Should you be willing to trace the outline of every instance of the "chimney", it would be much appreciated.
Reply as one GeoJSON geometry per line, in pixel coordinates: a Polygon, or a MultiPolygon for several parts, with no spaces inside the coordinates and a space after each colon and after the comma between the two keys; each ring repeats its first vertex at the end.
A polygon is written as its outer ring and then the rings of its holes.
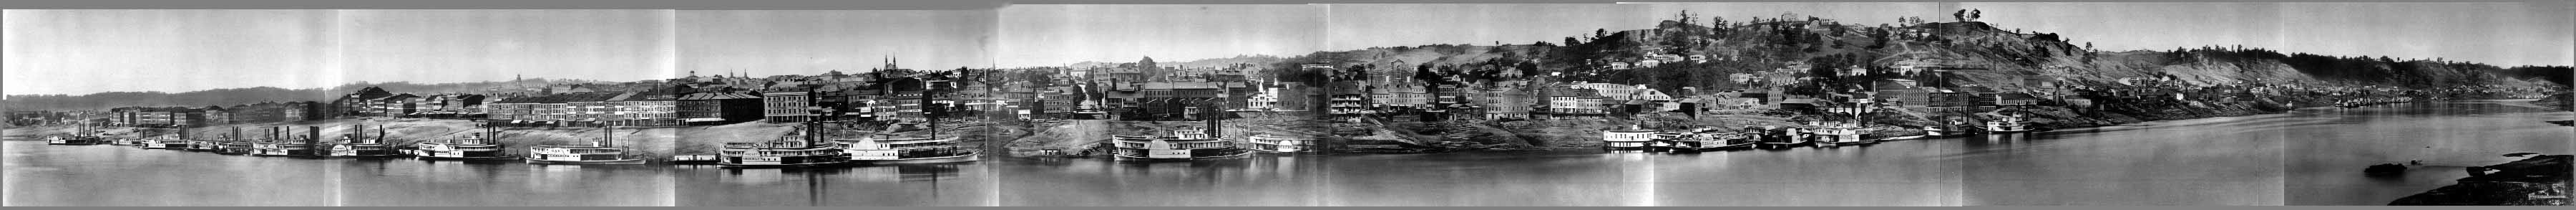
{"type": "Polygon", "coordinates": [[[242,136],[240,127],[231,127],[231,134],[227,140],[233,141],[237,141],[242,140],[243,136],[242,136]]]}
{"type": "Polygon", "coordinates": [[[615,145],[614,135],[616,135],[613,127],[603,127],[603,142],[595,142],[593,146],[611,146],[615,145]]]}
{"type": "Polygon", "coordinates": [[[277,127],[273,126],[268,128],[268,134],[266,138],[262,140],[274,140],[279,139],[282,132],[282,127],[277,127]]]}
{"type": "Polygon", "coordinates": [[[388,135],[389,130],[383,125],[379,125],[378,131],[378,135],[374,136],[367,142],[373,144],[382,144],[385,142],[381,141],[388,135]]]}

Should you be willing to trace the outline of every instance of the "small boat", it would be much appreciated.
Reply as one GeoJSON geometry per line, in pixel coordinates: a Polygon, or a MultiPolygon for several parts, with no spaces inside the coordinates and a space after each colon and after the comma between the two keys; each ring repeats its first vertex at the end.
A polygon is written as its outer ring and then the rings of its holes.
{"type": "Polygon", "coordinates": [[[355,127],[349,135],[343,136],[341,142],[330,147],[328,157],[337,158],[384,158],[399,157],[407,155],[382,143],[388,131],[380,125],[376,136],[369,137],[364,135],[364,125],[354,125],[355,127]]]}
{"type": "Polygon", "coordinates": [[[802,134],[790,134],[792,138],[780,139],[758,142],[727,142],[719,151],[717,163],[720,167],[744,168],[763,167],[809,167],[841,165],[849,162],[850,158],[838,147],[833,144],[821,143],[820,135],[821,127],[819,123],[809,122],[800,129],[802,134]]]}
{"type": "Polygon", "coordinates": [[[2001,134],[2014,133],[2031,132],[2040,130],[2031,125],[2028,119],[2018,114],[2014,114],[1999,119],[1999,120],[1986,122],[1984,127],[1987,132],[1991,134],[2001,134]]]}
{"type": "MultiPolygon", "coordinates": [[[[1659,132],[1652,130],[1643,129],[1638,125],[1631,125],[1627,129],[1605,130],[1602,133],[1603,149],[1606,151],[1645,151],[1651,148],[1649,144],[1654,143],[1655,139],[1659,132]]],[[[1666,135],[1678,135],[1676,134],[1663,134],[1666,135]]]]}
{"type": "Polygon", "coordinates": [[[1204,128],[1187,128],[1169,131],[1169,136],[1146,136],[1112,135],[1111,155],[1118,161],[1171,161],[1237,159],[1246,157],[1253,152],[1241,148],[1237,142],[1211,133],[1221,133],[1221,126],[1217,120],[1210,119],[1204,128]]]}
{"type": "Polygon", "coordinates": [[[1265,135],[1254,135],[1246,138],[1252,145],[1249,149],[1262,152],[1279,153],[1291,153],[1310,152],[1307,147],[1315,142],[1319,142],[1320,138],[1314,137],[1297,137],[1265,135]]]}
{"type": "Polygon", "coordinates": [[[519,158],[511,156],[503,149],[503,145],[497,143],[500,135],[494,127],[483,126],[487,131],[474,133],[461,137],[438,140],[418,142],[414,144],[415,149],[405,150],[408,154],[419,160],[453,160],[458,161],[481,160],[514,160],[519,158]]]}
{"type": "Polygon", "coordinates": [[[1924,138],[1929,135],[1912,135],[1910,136],[1900,136],[1880,138],[1873,139],[1872,141],[1880,142],[1897,141],[1917,139],[1924,138]]]}
{"type": "Polygon", "coordinates": [[[603,140],[591,142],[588,146],[541,145],[530,148],[530,156],[525,159],[525,163],[534,164],[587,165],[621,165],[642,164],[646,163],[646,159],[627,154],[625,147],[614,146],[614,136],[613,127],[603,128],[603,140]],[[605,141],[608,145],[602,145],[605,141]]]}

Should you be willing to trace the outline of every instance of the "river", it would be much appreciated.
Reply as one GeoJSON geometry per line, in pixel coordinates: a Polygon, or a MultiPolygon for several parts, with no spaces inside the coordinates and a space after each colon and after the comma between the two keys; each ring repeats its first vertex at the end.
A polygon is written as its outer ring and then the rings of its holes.
{"type": "Polygon", "coordinates": [[[731,169],[703,166],[540,167],[521,164],[472,164],[402,160],[351,161],[244,157],[106,146],[46,146],[34,141],[7,141],[7,205],[433,205],[910,206],[1913,206],[2006,205],[2375,205],[2448,184],[2465,175],[2460,168],[2515,160],[2499,154],[2518,152],[2568,154],[2573,129],[2540,122],[2576,118],[2576,114],[2506,104],[2512,101],[2460,101],[2376,106],[2353,109],[2305,109],[2279,114],[2166,121],[2035,133],[1900,141],[1857,147],[1733,151],[1692,154],[1608,153],[1593,151],[1477,152],[1434,154],[1329,155],[1266,154],[1243,160],[1131,163],[1092,158],[987,158],[971,163],[807,169],[731,169]],[[2359,173],[2365,165],[2410,161],[2426,162],[2400,178],[2368,178],[2359,173]]]}

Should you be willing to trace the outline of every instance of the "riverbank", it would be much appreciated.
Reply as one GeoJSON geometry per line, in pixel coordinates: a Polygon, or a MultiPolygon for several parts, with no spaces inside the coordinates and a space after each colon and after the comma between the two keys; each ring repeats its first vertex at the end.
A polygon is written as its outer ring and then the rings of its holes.
{"type": "Polygon", "coordinates": [[[2547,107],[2551,109],[2562,111],[2576,111],[2576,92],[2560,92],[2562,93],[2553,94],[2544,98],[2530,102],[2531,104],[2541,106],[2547,107]]]}
{"type": "Polygon", "coordinates": [[[2443,205],[2447,206],[2492,205],[2569,205],[2570,177],[2571,168],[2569,155],[2541,155],[2521,160],[2501,164],[2467,168],[2472,177],[2457,179],[2458,183],[2392,201],[2387,205],[2443,205]]]}
{"type": "MultiPolygon", "coordinates": [[[[727,125],[709,126],[638,128],[616,128],[613,134],[607,134],[600,128],[499,128],[500,142],[510,154],[524,155],[529,147],[540,145],[587,145],[594,141],[613,139],[616,145],[628,147],[630,153],[650,159],[666,159],[675,154],[710,154],[724,142],[747,142],[779,138],[793,130],[793,124],[774,124],[752,122],[727,125]]],[[[311,121],[241,124],[213,126],[187,129],[191,138],[212,140],[237,128],[241,130],[241,135],[257,139],[267,135],[267,126],[289,126],[292,130],[285,134],[304,135],[306,129],[318,127],[326,145],[338,143],[340,136],[353,133],[355,125],[364,125],[368,136],[376,135],[377,126],[384,126],[386,145],[407,146],[418,142],[460,138],[483,132],[476,122],[464,120],[403,118],[347,118],[311,121]]],[[[5,128],[5,140],[28,141],[39,140],[44,136],[68,134],[74,129],[69,126],[26,126],[5,128]]],[[[108,139],[151,138],[175,133],[178,129],[110,127],[102,129],[108,139]]]]}

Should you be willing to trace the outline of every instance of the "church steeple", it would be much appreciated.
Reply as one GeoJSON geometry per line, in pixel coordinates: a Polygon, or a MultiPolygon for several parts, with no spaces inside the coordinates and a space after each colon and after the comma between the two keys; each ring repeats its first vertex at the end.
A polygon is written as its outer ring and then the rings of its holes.
{"type": "Polygon", "coordinates": [[[885,59],[883,69],[889,70],[893,69],[897,69],[898,64],[898,60],[888,55],[885,59]]]}

